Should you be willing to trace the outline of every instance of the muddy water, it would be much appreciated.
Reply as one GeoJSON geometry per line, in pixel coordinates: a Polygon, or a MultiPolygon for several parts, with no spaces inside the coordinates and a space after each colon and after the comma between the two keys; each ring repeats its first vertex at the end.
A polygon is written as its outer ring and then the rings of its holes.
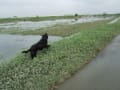
{"type": "MultiPolygon", "coordinates": [[[[58,20],[44,21],[34,22],[28,21],[18,22],[6,23],[0,24],[0,28],[1,32],[3,30],[33,30],[42,28],[54,26],[54,25],[59,24],[57,25],[64,24],[73,24],[80,23],[93,22],[98,20],[102,20],[106,18],[98,17],[84,17],[82,18],[81,18],[76,21],[73,19],[64,19],[58,20]]],[[[106,19],[108,19],[107,17],[106,19]]]]}
{"type": "MultiPolygon", "coordinates": [[[[9,59],[10,58],[14,56],[18,53],[19,53],[24,49],[28,48],[33,44],[39,41],[41,37],[41,36],[28,35],[24,36],[20,35],[14,35],[4,34],[2,35],[1,33],[0,38],[0,62],[4,60],[4,61],[9,59]]],[[[61,37],[55,36],[49,36],[49,40],[48,38],[49,43],[55,41],[62,39],[61,37]]]]}
{"type": "Polygon", "coordinates": [[[59,86],[57,90],[120,90],[120,36],[119,36],[115,38],[110,45],[103,50],[91,63],[81,70],[75,75],[70,79],[66,81],[61,85],[59,86]]]}

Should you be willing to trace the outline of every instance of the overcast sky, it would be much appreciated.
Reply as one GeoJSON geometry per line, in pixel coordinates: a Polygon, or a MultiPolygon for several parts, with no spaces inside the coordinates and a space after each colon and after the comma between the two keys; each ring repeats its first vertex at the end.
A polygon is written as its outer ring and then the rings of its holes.
{"type": "Polygon", "coordinates": [[[86,14],[101,13],[105,12],[110,13],[120,13],[120,0],[0,0],[0,17],[4,17],[21,16],[35,16],[37,15],[41,16],[56,15],[65,15],[78,13],[79,14],[86,14]]]}

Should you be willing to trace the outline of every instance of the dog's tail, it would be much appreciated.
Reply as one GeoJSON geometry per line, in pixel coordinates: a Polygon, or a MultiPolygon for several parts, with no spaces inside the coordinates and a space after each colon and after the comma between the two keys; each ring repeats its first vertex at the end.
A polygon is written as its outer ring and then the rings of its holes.
{"type": "Polygon", "coordinates": [[[22,53],[27,53],[31,50],[25,50],[27,51],[22,51],[22,53]]]}

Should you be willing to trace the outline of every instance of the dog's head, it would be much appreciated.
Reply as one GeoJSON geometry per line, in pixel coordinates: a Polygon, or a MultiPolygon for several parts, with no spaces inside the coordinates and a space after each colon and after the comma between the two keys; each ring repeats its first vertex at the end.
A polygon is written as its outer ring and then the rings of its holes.
{"type": "Polygon", "coordinates": [[[47,40],[48,38],[48,34],[46,33],[42,35],[42,39],[43,39],[47,40]]]}

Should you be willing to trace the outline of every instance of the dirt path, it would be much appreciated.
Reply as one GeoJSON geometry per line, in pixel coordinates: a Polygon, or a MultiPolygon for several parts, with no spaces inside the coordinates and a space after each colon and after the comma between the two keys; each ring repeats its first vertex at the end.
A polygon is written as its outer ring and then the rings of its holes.
{"type": "Polygon", "coordinates": [[[102,51],[93,61],[84,68],[81,70],[75,75],[70,79],[66,81],[61,85],[59,86],[57,90],[120,90],[120,35],[114,39],[111,44],[102,51]]]}

